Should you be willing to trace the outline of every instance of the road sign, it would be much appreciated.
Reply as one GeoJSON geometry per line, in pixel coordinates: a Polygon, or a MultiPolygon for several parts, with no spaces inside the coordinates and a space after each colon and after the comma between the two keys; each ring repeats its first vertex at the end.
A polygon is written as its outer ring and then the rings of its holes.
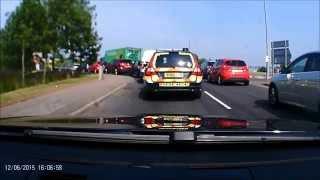
{"type": "Polygon", "coordinates": [[[289,47],[289,41],[288,40],[285,40],[281,41],[275,41],[271,42],[271,48],[280,48],[289,47]]]}
{"type": "Polygon", "coordinates": [[[283,48],[279,49],[274,49],[273,51],[273,55],[276,56],[283,56],[284,55],[286,50],[284,49],[286,48],[283,48]]]}
{"type": "Polygon", "coordinates": [[[287,40],[283,40],[285,41],[277,41],[271,42],[271,49],[272,63],[272,67],[275,63],[276,64],[284,65],[285,67],[290,63],[291,55],[289,47],[289,41],[287,40]]]}
{"type": "Polygon", "coordinates": [[[280,48],[282,49],[278,48],[280,49],[272,49],[273,63],[276,64],[283,64],[281,65],[289,64],[291,57],[291,53],[289,48],[280,48]]]}
{"type": "Polygon", "coordinates": [[[266,63],[270,62],[270,57],[268,56],[265,57],[265,61],[266,63]]]}

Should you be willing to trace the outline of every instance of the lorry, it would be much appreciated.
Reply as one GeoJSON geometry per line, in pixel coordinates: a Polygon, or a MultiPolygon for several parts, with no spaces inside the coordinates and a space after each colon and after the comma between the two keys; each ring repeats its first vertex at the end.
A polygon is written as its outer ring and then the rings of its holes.
{"type": "Polygon", "coordinates": [[[153,55],[156,51],[157,50],[151,49],[143,49],[142,52],[141,60],[140,61],[133,64],[133,67],[132,74],[134,77],[141,78],[140,80],[142,81],[142,79],[145,69],[153,55]]]}
{"type": "Polygon", "coordinates": [[[137,62],[141,60],[142,49],[140,48],[124,47],[126,48],[120,48],[116,49],[108,50],[105,52],[105,56],[103,58],[104,61],[108,63],[112,63],[116,60],[121,59],[127,59],[132,61],[132,63],[137,62]]]}
{"type": "Polygon", "coordinates": [[[152,57],[153,55],[156,51],[157,50],[151,49],[143,49],[142,54],[141,61],[144,65],[144,63],[148,63],[152,57]]]}

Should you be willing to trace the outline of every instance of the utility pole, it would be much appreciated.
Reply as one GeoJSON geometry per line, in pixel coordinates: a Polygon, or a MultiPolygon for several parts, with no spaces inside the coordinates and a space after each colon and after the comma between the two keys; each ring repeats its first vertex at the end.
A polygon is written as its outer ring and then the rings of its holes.
{"type": "Polygon", "coordinates": [[[270,60],[268,50],[268,29],[267,22],[266,7],[266,0],[264,0],[264,11],[265,27],[265,41],[266,55],[265,59],[266,65],[266,79],[269,79],[269,66],[270,60]]]}
{"type": "MultiPolygon", "coordinates": [[[[2,29],[2,17],[0,17],[0,29],[2,29]]],[[[2,12],[2,2],[0,2],[0,12],[2,12]]]]}
{"type": "Polygon", "coordinates": [[[48,56],[46,56],[44,57],[44,61],[43,76],[42,83],[45,84],[46,83],[47,69],[47,60],[48,56]]]}

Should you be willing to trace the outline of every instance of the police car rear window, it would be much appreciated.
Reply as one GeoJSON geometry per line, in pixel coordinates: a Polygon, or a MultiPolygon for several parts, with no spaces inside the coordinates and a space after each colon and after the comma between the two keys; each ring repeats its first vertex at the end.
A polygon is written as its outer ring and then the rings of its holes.
{"type": "Polygon", "coordinates": [[[177,52],[170,52],[169,54],[165,54],[157,56],[156,62],[155,64],[157,68],[166,67],[180,67],[191,68],[193,65],[192,60],[190,55],[182,55],[177,52]]]}

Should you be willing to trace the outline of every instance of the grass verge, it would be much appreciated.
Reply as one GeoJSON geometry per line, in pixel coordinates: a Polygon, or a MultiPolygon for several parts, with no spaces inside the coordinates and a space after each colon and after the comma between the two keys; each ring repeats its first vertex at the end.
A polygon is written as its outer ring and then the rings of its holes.
{"type": "Polygon", "coordinates": [[[264,76],[267,74],[264,72],[250,72],[250,75],[255,76],[264,76]]]}
{"type": "Polygon", "coordinates": [[[7,106],[12,104],[30,99],[34,97],[42,95],[59,90],[76,85],[80,83],[86,82],[91,80],[95,80],[98,78],[96,74],[92,74],[88,75],[84,75],[80,77],[76,78],[72,78],[59,81],[52,82],[47,84],[42,84],[25,88],[23,88],[8,92],[0,94],[0,107],[2,107],[7,106]]]}

